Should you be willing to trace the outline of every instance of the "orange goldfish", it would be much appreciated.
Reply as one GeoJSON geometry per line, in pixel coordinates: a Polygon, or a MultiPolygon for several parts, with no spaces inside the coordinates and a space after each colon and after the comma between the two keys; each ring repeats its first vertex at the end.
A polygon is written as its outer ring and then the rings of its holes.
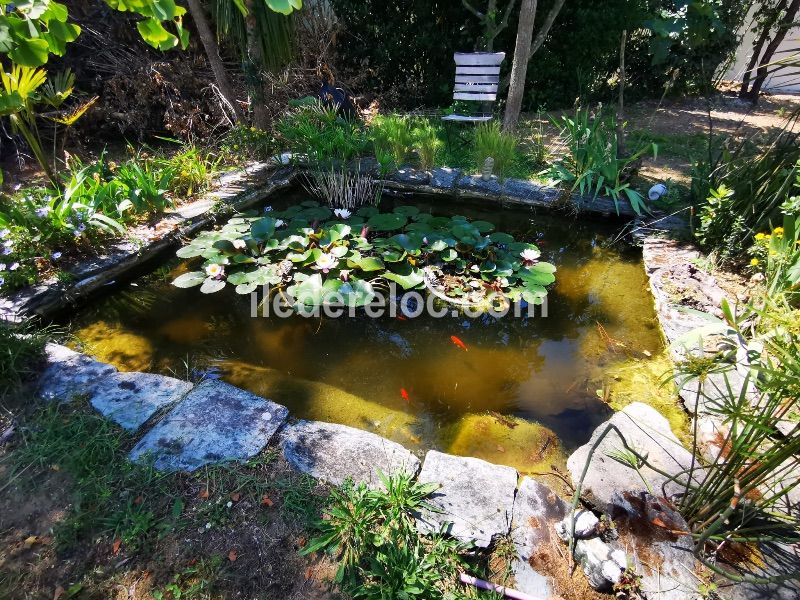
{"type": "Polygon", "coordinates": [[[463,351],[468,351],[467,347],[461,339],[456,336],[452,335],[454,336],[450,336],[450,339],[453,344],[459,348],[465,350],[463,351]]]}
{"type": "Polygon", "coordinates": [[[406,389],[405,388],[401,388],[400,390],[400,394],[403,400],[407,402],[410,402],[410,398],[408,393],[406,389]]]}

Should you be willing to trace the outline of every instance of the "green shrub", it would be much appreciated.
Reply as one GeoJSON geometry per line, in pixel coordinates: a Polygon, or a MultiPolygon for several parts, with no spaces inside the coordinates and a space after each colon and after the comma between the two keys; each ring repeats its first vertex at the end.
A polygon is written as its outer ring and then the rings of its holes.
{"type": "Polygon", "coordinates": [[[472,141],[472,150],[473,160],[479,170],[482,168],[487,158],[490,157],[494,159],[493,173],[503,181],[517,158],[518,141],[515,135],[502,132],[499,121],[492,121],[476,126],[472,141]]]}
{"type": "Polygon", "coordinates": [[[636,161],[652,147],[654,155],[657,151],[656,144],[646,145],[627,157],[620,157],[615,115],[611,112],[600,111],[597,115],[591,115],[587,108],[577,109],[574,117],[564,116],[559,120],[553,120],[553,124],[559,128],[561,136],[567,147],[567,154],[552,166],[552,175],[570,185],[572,190],[578,190],[581,194],[595,197],[600,194],[610,196],[617,206],[622,195],[626,196],[636,214],[642,214],[647,210],[644,197],[637,191],[631,188],[627,180],[636,161]]]}
{"type": "Polygon", "coordinates": [[[716,250],[723,259],[741,257],[749,247],[755,234],[768,230],[782,220],[781,208],[794,192],[794,186],[800,167],[800,135],[792,130],[798,119],[799,113],[787,121],[783,130],[773,137],[768,145],[762,147],[755,138],[731,142],[714,153],[711,160],[698,168],[692,188],[700,192],[707,186],[712,190],[726,189],[727,196],[723,198],[713,193],[695,198],[702,202],[699,210],[700,224],[696,236],[706,248],[716,250]]]}
{"type": "Polygon", "coordinates": [[[222,141],[219,152],[222,159],[233,164],[239,164],[246,160],[266,160],[273,156],[277,149],[274,136],[271,132],[263,131],[255,127],[250,127],[238,125],[228,131],[222,141]]]}
{"type": "Polygon", "coordinates": [[[39,365],[43,359],[44,347],[51,333],[49,329],[43,329],[37,330],[27,325],[13,326],[8,324],[0,323],[0,399],[13,394],[22,388],[26,381],[30,380],[38,371],[39,365]]]}
{"type": "Polygon", "coordinates": [[[213,158],[211,154],[200,149],[193,145],[188,145],[176,153],[166,157],[154,159],[153,162],[156,168],[172,176],[168,183],[170,192],[174,195],[180,197],[189,197],[197,193],[205,191],[210,187],[215,173],[220,162],[220,158],[213,158]]]}
{"type": "Polygon", "coordinates": [[[287,149],[296,155],[306,155],[311,163],[324,166],[336,162],[345,162],[364,154],[368,143],[364,130],[358,122],[339,116],[335,109],[326,107],[317,101],[313,104],[298,107],[287,114],[279,121],[276,127],[282,141],[287,149]]]}

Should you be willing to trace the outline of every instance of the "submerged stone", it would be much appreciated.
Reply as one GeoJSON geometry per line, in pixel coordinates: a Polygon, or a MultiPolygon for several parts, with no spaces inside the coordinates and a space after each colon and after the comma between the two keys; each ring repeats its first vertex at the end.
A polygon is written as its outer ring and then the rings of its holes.
{"type": "Polygon", "coordinates": [[[108,376],[101,386],[97,387],[91,398],[91,403],[100,413],[114,421],[126,430],[135,431],[160,409],[174,404],[193,388],[191,383],[173,378],[149,373],[115,373],[108,376]]]}
{"type": "MultiPolygon", "coordinates": [[[[80,329],[75,332],[75,337],[98,358],[115,366],[119,369],[125,371],[147,371],[152,367],[154,347],[148,338],[134,333],[120,326],[104,321],[98,321],[80,329]]],[[[154,307],[157,297],[143,290],[137,294],[131,294],[120,296],[120,302],[130,302],[132,306],[137,306],[137,302],[141,302],[148,310],[154,307]]]]}
{"type": "Polygon", "coordinates": [[[293,416],[305,419],[326,422],[334,422],[369,431],[405,445],[416,446],[420,441],[411,430],[417,419],[411,414],[394,409],[350,393],[335,386],[290,375],[276,369],[261,367],[238,361],[220,363],[226,381],[259,395],[268,396],[290,408],[293,416]]]}
{"type": "Polygon", "coordinates": [[[548,471],[553,464],[562,469],[566,464],[566,456],[559,440],[554,432],[540,424],[509,416],[497,414],[465,415],[455,426],[455,432],[447,448],[448,453],[464,456],[472,456],[495,463],[506,465],[523,472],[548,471]]]}
{"type": "Polygon", "coordinates": [[[692,462],[692,454],[682,446],[670,427],[668,420],[650,406],[635,401],[615,414],[606,422],[595,429],[589,442],[579,448],[568,458],[567,467],[572,477],[573,484],[577,486],[586,463],[591,457],[591,463],[583,483],[582,494],[588,496],[603,510],[608,510],[614,494],[620,491],[645,491],[644,478],[653,490],[664,491],[667,496],[683,491],[682,478],[667,482],[667,477],[646,466],[641,468],[641,476],[632,468],[608,456],[624,449],[619,433],[612,429],[600,442],[593,455],[589,454],[591,448],[609,425],[613,425],[620,431],[628,446],[647,458],[648,462],[664,472],[674,475],[689,469],[692,462]]]}
{"type": "Polygon", "coordinates": [[[87,356],[57,344],[47,344],[45,351],[47,364],[39,381],[38,390],[38,395],[47,400],[69,401],[74,397],[80,395],[91,394],[98,386],[103,384],[105,378],[117,372],[113,366],[95,360],[87,356]]]}
{"type": "Polygon", "coordinates": [[[372,433],[342,425],[310,421],[300,421],[289,426],[281,433],[281,444],[285,458],[297,470],[339,486],[349,479],[356,483],[364,483],[373,488],[382,487],[378,472],[382,472],[386,476],[403,471],[413,476],[418,472],[420,465],[419,459],[402,446],[372,433]]]}
{"type": "Polygon", "coordinates": [[[441,487],[431,495],[429,502],[441,512],[423,510],[417,521],[419,529],[424,533],[437,532],[443,527],[449,534],[464,542],[473,541],[477,547],[488,547],[495,537],[507,534],[510,529],[518,473],[513,468],[491,464],[480,459],[454,456],[432,450],[427,453],[418,480],[423,483],[438,483],[441,487]]]}
{"type": "Polygon", "coordinates": [[[247,459],[261,451],[267,444],[288,416],[288,411],[285,407],[220,381],[205,381],[196,387],[170,412],[149,431],[131,451],[131,460],[141,460],[152,455],[156,469],[171,471],[182,470],[191,471],[208,464],[247,459]]]}

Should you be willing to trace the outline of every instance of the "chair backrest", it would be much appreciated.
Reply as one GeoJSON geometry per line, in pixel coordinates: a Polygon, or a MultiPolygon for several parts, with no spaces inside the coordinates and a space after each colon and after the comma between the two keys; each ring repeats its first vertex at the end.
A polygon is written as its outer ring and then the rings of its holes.
{"type": "Polygon", "coordinates": [[[476,53],[455,53],[454,58],[456,65],[456,72],[453,99],[458,100],[489,102],[495,102],[498,91],[500,68],[505,56],[504,52],[491,53],[487,52],[478,52],[476,53]]]}

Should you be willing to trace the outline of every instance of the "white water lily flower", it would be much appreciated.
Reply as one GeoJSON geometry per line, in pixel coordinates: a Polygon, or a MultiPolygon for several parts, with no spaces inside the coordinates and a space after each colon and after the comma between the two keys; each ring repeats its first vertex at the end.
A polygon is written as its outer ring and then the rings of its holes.
{"type": "Polygon", "coordinates": [[[246,248],[246,244],[245,240],[241,239],[237,239],[232,242],[234,248],[239,249],[244,249],[246,248]]]}
{"type": "Polygon", "coordinates": [[[316,264],[317,268],[327,272],[332,269],[336,267],[338,263],[338,259],[332,254],[328,253],[322,253],[316,260],[316,264]]]}
{"type": "Polygon", "coordinates": [[[334,209],[334,212],[333,210],[335,216],[341,219],[348,219],[351,215],[352,214],[350,210],[342,208],[338,208],[340,209],[334,209]]]}
{"type": "Polygon", "coordinates": [[[275,222],[275,228],[279,228],[285,225],[285,221],[281,219],[277,219],[275,222]]]}
{"type": "Polygon", "coordinates": [[[525,249],[519,254],[525,263],[532,263],[539,258],[539,253],[532,249],[525,249]]]}
{"type": "Polygon", "coordinates": [[[222,265],[218,264],[210,264],[205,269],[206,273],[209,277],[216,278],[221,278],[224,274],[224,269],[222,265]]]}

